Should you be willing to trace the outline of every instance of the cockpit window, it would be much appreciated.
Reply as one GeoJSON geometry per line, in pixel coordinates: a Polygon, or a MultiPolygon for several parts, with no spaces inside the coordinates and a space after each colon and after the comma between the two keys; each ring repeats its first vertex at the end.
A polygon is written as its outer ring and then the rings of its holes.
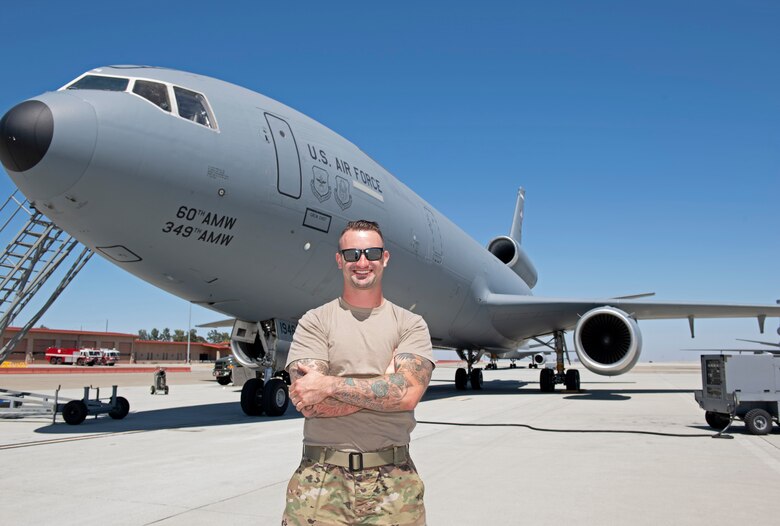
{"type": "Polygon", "coordinates": [[[200,93],[164,82],[133,78],[109,76],[93,74],[87,74],[59,90],[95,90],[121,92],[128,92],[130,87],[133,94],[142,97],[170,115],[176,115],[175,110],[178,110],[178,116],[216,131],[218,130],[215,117],[204,95],[200,93]],[[172,100],[170,93],[171,88],[174,95],[172,100]]]}
{"type": "Polygon", "coordinates": [[[181,117],[211,128],[215,127],[205,99],[201,94],[175,86],[173,86],[179,113],[181,117]]]}
{"type": "Polygon", "coordinates": [[[162,109],[169,112],[171,111],[171,106],[168,93],[167,86],[163,84],[155,82],[143,80],[136,80],[132,92],[148,100],[162,109]]]}
{"type": "Polygon", "coordinates": [[[70,85],[67,89],[118,91],[125,91],[129,83],[129,79],[125,78],[100,76],[96,75],[87,75],[70,85]]]}

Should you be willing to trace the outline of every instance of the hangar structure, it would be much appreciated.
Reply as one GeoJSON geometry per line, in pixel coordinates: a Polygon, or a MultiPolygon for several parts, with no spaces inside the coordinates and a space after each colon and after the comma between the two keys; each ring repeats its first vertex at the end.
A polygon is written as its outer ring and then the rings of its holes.
{"type": "MultiPolygon", "coordinates": [[[[138,339],[137,335],[124,333],[66,330],[43,328],[35,328],[28,330],[23,338],[17,338],[22,329],[18,327],[8,327],[3,335],[3,346],[15,338],[19,342],[9,352],[6,360],[8,364],[18,364],[37,365],[46,364],[45,352],[48,347],[117,349],[120,354],[119,364],[152,362],[157,363],[183,363],[187,361],[187,342],[155,341],[138,339]]],[[[199,342],[190,342],[190,360],[202,362],[213,361],[230,353],[228,344],[215,344],[199,342]]]]}

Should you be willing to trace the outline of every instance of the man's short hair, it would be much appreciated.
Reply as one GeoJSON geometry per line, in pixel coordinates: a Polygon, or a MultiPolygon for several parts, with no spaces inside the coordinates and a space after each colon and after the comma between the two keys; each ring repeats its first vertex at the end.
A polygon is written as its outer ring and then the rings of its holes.
{"type": "Polygon", "coordinates": [[[357,220],[348,222],[346,226],[342,232],[339,239],[348,231],[373,231],[377,233],[384,243],[384,239],[378,223],[373,221],[366,220],[360,219],[362,220],[357,220]]]}

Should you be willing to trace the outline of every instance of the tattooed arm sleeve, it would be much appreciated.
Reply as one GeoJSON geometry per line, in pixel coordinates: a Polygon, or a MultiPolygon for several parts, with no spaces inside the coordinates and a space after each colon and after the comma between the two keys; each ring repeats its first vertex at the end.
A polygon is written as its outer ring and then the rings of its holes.
{"type": "Polygon", "coordinates": [[[414,409],[422,397],[430,381],[433,365],[429,360],[414,354],[407,353],[397,355],[395,359],[396,367],[396,372],[372,378],[362,379],[348,377],[342,378],[334,378],[330,394],[332,398],[351,405],[383,412],[407,411],[414,409]]]}
{"type": "MultiPolygon", "coordinates": [[[[363,408],[348,404],[332,398],[326,398],[318,403],[301,408],[301,413],[307,417],[330,417],[343,416],[354,413],[363,408]]],[[[327,376],[329,373],[329,368],[327,362],[321,360],[309,359],[301,359],[293,362],[287,367],[291,378],[291,391],[295,389],[296,381],[305,376],[299,371],[298,364],[302,365],[315,372],[327,376]]]]}

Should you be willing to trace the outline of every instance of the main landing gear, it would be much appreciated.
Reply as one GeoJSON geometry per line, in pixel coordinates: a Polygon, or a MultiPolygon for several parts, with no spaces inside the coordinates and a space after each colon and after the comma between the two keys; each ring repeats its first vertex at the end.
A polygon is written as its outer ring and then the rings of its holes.
{"type": "MultiPolygon", "coordinates": [[[[486,370],[497,370],[498,368],[497,360],[498,358],[496,354],[491,353],[489,363],[485,367],[486,370]]],[[[516,363],[517,360],[513,358],[509,358],[510,362],[509,369],[518,367],[516,363]]]]}
{"type": "Polygon", "coordinates": [[[484,353],[483,351],[476,352],[472,350],[464,351],[460,349],[456,351],[459,357],[467,363],[467,369],[457,368],[455,378],[456,389],[461,390],[465,390],[470,381],[473,390],[481,390],[483,385],[483,380],[482,369],[476,368],[472,366],[479,361],[484,353]]]}
{"type": "Polygon", "coordinates": [[[246,381],[242,389],[241,396],[241,407],[245,414],[249,416],[259,416],[264,413],[269,416],[280,416],[284,414],[289,404],[289,397],[287,385],[283,379],[278,377],[273,377],[265,382],[259,378],[252,378],[246,381]]]}
{"type": "Polygon", "coordinates": [[[257,323],[236,320],[231,337],[231,349],[236,360],[249,370],[252,377],[246,380],[242,388],[240,402],[241,408],[246,415],[251,416],[265,415],[273,417],[284,415],[289,403],[289,393],[290,375],[283,369],[283,360],[277,361],[277,354],[281,354],[281,358],[285,358],[291,342],[296,322],[275,319],[257,323]]]}
{"type": "Polygon", "coordinates": [[[580,391],[580,380],[579,371],[575,369],[570,369],[565,372],[564,361],[564,355],[567,351],[564,336],[564,331],[560,331],[553,332],[554,342],[554,347],[550,346],[548,342],[544,344],[556,351],[556,369],[543,368],[540,372],[540,390],[543,392],[554,392],[556,384],[564,384],[567,391],[580,391]]]}

